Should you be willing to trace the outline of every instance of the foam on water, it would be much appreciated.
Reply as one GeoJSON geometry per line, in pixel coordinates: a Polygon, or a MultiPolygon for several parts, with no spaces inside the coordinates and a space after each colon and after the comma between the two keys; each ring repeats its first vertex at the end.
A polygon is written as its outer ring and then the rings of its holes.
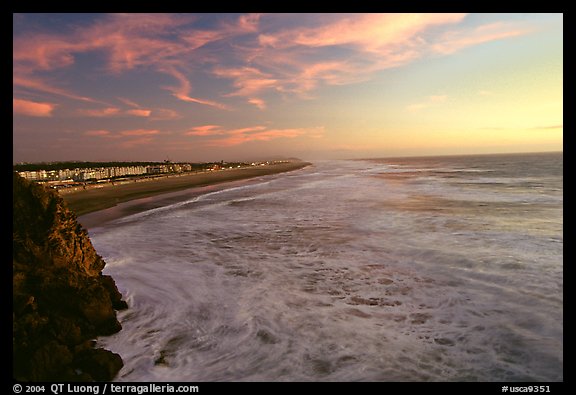
{"type": "Polygon", "coordinates": [[[297,172],[263,178],[261,182],[202,195],[188,201],[131,216],[91,231],[91,238],[131,307],[120,315],[123,331],[99,341],[106,347],[121,354],[125,363],[118,381],[287,380],[435,380],[563,380],[562,311],[562,194],[544,182],[538,191],[531,188],[504,190],[525,175],[503,177],[488,165],[442,162],[441,166],[374,161],[321,162],[297,172]],[[400,181],[386,176],[400,168],[413,173],[400,181]],[[491,170],[498,178],[496,186],[484,179],[491,170]]]}

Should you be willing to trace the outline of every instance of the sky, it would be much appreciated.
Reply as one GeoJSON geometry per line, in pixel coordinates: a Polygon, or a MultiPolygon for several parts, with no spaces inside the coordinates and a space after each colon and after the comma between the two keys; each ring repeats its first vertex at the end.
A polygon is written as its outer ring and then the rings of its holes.
{"type": "Polygon", "coordinates": [[[396,14],[13,14],[13,162],[68,161],[178,161],[183,162],[251,160],[297,157],[305,160],[490,153],[563,151],[563,14],[396,14]]]}

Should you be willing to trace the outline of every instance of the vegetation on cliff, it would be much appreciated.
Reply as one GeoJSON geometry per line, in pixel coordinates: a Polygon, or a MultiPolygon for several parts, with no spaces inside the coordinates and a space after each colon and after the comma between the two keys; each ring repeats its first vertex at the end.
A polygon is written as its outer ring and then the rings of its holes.
{"type": "Polygon", "coordinates": [[[112,278],[101,273],[105,263],[92,246],[86,231],[76,220],[75,214],[69,210],[58,194],[43,187],[25,180],[14,173],[13,178],[13,375],[15,379],[27,381],[102,381],[111,380],[123,365],[120,356],[109,351],[94,346],[94,337],[117,333],[122,328],[116,317],[116,311],[127,307],[112,278]]]}

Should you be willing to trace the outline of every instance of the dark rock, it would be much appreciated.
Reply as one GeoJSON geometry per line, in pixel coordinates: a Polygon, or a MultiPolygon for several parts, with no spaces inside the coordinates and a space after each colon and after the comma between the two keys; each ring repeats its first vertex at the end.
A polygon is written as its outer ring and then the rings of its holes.
{"type": "Polygon", "coordinates": [[[107,290],[110,296],[113,308],[116,310],[123,310],[128,308],[127,304],[123,299],[122,301],[122,296],[120,292],[119,292],[115,283],[111,276],[105,275],[101,275],[101,283],[107,290]]]}
{"type": "Polygon", "coordinates": [[[109,381],[114,378],[118,371],[122,368],[123,364],[121,357],[117,354],[101,348],[95,349],[91,348],[79,354],[76,359],[76,365],[79,370],[88,375],[97,381],[109,381]]]}
{"type": "Polygon", "coordinates": [[[122,329],[114,310],[128,308],[112,278],[101,273],[105,263],[92,246],[87,233],[76,220],[75,214],[69,210],[57,193],[23,179],[14,172],[13,181],[13,377],[23,381],[48,381],[111,380],[123,365],[120,356],[103,349],[94,349],[93,339],[98,336],[113,334],[122,329]]]}
{"type": "Polygon", "coordinates": [[[73,360],[73,356],[68,347],[55,341],[51,341],[35,350],[30,361],[31,369],[31,380],[40,381],[46,381],[51,379],[51,377],[59,375],[62,367],[70,364],[73,360]]]}
{"type": "Polygon", "coordinates": [[[80,300],[77,301],[79,310],[84,318],[95,327],[95,329],[99,334],[110,335],[119,331],[122,328],[116,318],[116,313],[113,308],[107,289],[98,282],[94,282],[87,285],[80,294],[80,300]]]}

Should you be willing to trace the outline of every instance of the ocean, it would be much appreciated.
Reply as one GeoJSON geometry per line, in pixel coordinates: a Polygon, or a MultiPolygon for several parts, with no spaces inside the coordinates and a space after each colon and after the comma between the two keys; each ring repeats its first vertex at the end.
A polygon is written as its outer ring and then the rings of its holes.
{"type": "Polygon", "coordinates": [[[177,203],[127,216],[90,229],[91,241],[107,263],[105,273],[113,276],[131,308],[118,314],[124,330],[115,335],[97,340],[100,345],[120,354],[125,364],[116,381],[563,381],[563,155],[559,153],[329,161],[319,161],[302,170],[231,184],[226,188],[193,195],[177,203]]]}

